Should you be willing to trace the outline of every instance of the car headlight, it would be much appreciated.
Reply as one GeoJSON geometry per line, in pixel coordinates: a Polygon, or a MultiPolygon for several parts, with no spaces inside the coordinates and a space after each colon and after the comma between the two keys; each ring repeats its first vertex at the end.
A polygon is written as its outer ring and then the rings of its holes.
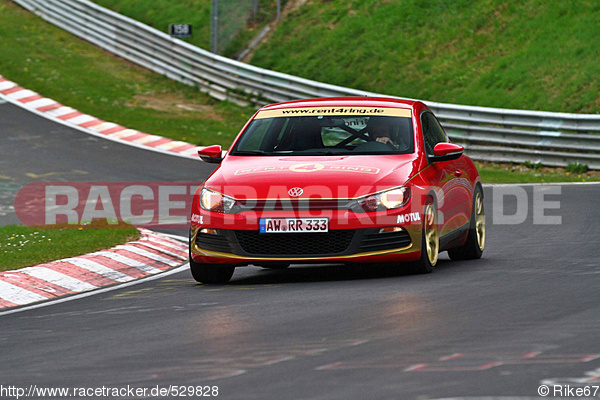
{"type": "Polygon", "coordinates": [[[359,212],[367,212],[382,211],[400,208],[406,205],[410,199],[410,188],[406,187],[402,187],[389,190],[357,199],[357,203],[353,208],[354,211],[359,212]]]}
{"type": "Polygon", "coordinates": [[[206,188],[203,188],[200,194],[199,201],[201,208],[207,211],[232,214],[236,212],[236,200],[230,197],[228,197],[217,192],[206,188]]]}

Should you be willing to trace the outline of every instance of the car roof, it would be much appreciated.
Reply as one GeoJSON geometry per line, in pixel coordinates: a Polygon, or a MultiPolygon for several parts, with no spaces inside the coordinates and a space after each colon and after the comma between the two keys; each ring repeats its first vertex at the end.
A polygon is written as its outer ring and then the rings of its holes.
{"type": "Polygon", "coordinates": [[[412,109],[418,104],[423,104],[419,101],[402,99],[387,97],[331,97],[327,98],[321,98],[298,100],[272,104],[261,107],[261,111],[287,108],[308,107],[382,107],[395,108],[412,109]]]}

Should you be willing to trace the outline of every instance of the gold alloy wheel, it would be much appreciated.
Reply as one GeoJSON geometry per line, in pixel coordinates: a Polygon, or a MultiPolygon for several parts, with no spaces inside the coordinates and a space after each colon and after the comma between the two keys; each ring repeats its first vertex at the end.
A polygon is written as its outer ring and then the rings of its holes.
{"type": "Polygon", "coordinates": [[[427,204],[425,209],[424,216],[424,236],[428,260],[432,266],[436,265],[438,259],[439,247],[439,233],[437,228],[435,208],[433,204],[427,204]]]}
{"type": "Polygon", "coordinates": [[[475,200],[475,208],[476,228],[476,232],[478,245],[480,250],[483,251],[485,246],[485,215],[483,203],[483,198],[482,193],[478,190],[475,200]]]}

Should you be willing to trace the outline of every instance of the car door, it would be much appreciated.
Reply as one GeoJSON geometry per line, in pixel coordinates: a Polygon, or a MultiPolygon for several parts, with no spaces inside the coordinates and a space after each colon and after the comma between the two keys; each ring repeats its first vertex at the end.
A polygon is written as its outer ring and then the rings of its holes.
{"type": "Polygon", "coordinates": [[[465,220],[466,210],[470,208],[468,190],[465,189],[465,180],[462,176],[463,172],[460,159],[456,160],[433,162],[432,158],[435,145],[441,142],[447,142],[449,141],[444,131],[439,122],[432,112],[428,110],[421,114],[421,120],[425,150],[431,166],[430,167],[432,180],[431,184],[436,187],[439,215],[438,213],[438,222],[442,228],[440,232],[442,236],[449,234],[467,223],[469,220],[465,220]]]}

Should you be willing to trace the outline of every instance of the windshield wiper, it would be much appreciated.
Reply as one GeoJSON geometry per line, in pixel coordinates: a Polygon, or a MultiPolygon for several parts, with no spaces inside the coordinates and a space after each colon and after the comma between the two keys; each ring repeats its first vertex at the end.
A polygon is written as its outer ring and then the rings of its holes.
{"type": "Polygon", "coordinates": [[[243,156],[248,155],[269,155],[270,153],[260,150],[254,150],[252,151],[236,151],[231,155],[239,155],[243,156]]]}
{"type": "Polygon", "coordinates": [[[238,156],[246,156],[255,155],[266,156],[282,154],[289,154],[293,152],[294,151],[289,150],[283,151],[271,151],[269,152],[261,150],[246,150],[244,151],[235,151],[231,154],[233,155],[238,156]]]}

